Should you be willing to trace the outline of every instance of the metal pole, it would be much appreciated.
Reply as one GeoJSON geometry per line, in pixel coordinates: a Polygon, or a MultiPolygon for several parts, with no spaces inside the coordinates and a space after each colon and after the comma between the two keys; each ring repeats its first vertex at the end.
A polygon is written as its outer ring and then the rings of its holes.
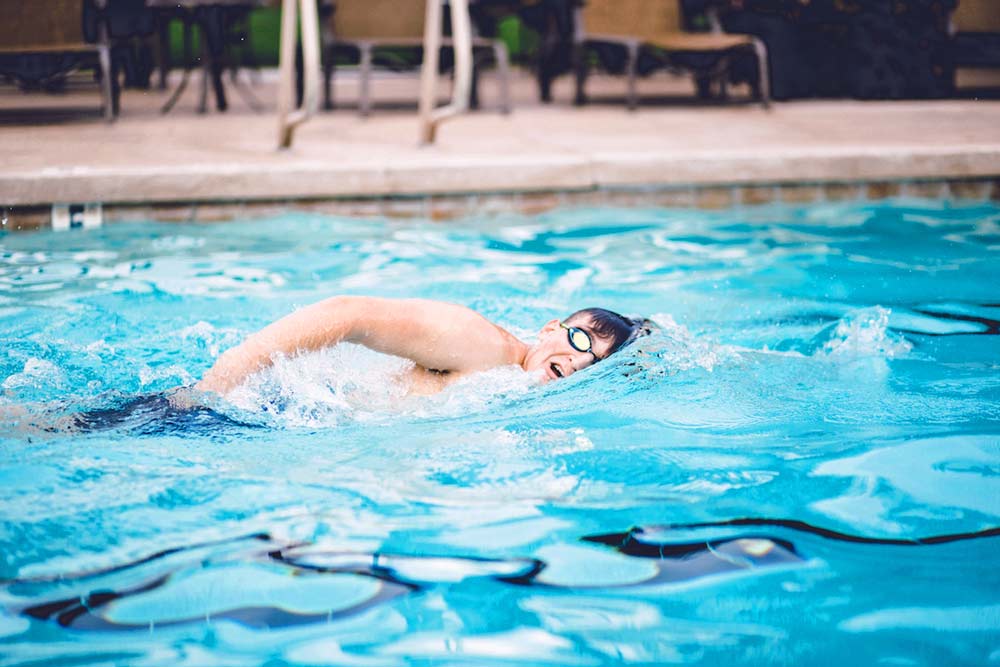
{"type": "Polygon", "coordinates": [[[451,9],[454,57],[456,70],[451,104],[438,109],[434,109],[439,54],[441,43],[441,0],[427,0],[425,19],[424,50],[421,85],[420,110],[420,144],[433,143],[438,125],[443,121],[468,109],[471,88],[472,70],[471,22],[468,9],[468,0],[450,0],[451,9]]]}
{"type": "Polygon", "coordinates": [[[292,144],[294,129],[318,111],[320,92],[320,51],[318,17],[315,0],[283,0],[281,25],[280,78],[278,106],[279,133],[278,142],[279,148],[289,148],[292,144]],[[297,26],[301,21],[304,77],[303,107],[295,110],[295,59],[297,26]]]}

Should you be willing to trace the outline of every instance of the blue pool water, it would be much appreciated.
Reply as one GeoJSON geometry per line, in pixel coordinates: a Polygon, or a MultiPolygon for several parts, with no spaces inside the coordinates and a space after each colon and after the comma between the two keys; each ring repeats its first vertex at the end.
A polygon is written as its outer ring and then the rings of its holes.
{"type": "Polygon", "coordinates": [[[988,204],[897,202],[709,212],[650,209],[592,209],[447,223],[339,219],[301,214],[236,224],[196,225],[129,223],[70,233],[0,234],[0,665],[720,665],[1000,665],[1000,255],[1000,210],[988,204]],[[187,411],[170,407],[161,393],[197,380],[219,352],[289,311],[335,293],[434,298],[467,304],[527,340],[548,319],[591,305],[654,318],[663,328],[599,366],[543,387],[512,368],[483,373],[432,397],[405,396],[390,380],[403,363],[350,345],[283,362],[223,400],[187,411]]]}

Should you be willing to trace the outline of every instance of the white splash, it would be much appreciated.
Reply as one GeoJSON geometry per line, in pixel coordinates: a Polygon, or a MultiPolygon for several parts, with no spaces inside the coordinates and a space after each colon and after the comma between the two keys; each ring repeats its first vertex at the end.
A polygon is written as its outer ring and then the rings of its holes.
{"type": "Polygon", "coordinates": [[[440,393],[428,396],[410,395],[406,374],[414,365],[410,361],[372,351],[358,345],[341,344],[334,347],[292,358],[278,358],[272,367],[255,375],[227,395],[227,401],[240,410],[269,416],[283,426],[332,427],[346,420],[357,422],[392,422],[404,415],[419,418],[453,417],[486,410],[492,405],[523,395],[537,384],[537,379],[516,367],[497,368],[460,379],[440,393]]]}
{"type": "Polygon", "coordinates": [[[839,321],[829,340],[823,345],[823,350],[828,356],[845,357],[866,357],[875,356],[890,359],[907,354],[912,350],[912,345],[904,339],[891,333],[889,329],[890,310],[879,305],[851,312],[839,321]]]}
{"type": "Polygon", "coordinates": [[[205,349],[211,358],[216,358],[224,351],[238,344],[242,337],[240,332],[233,328],[217,328],[205,321],[200,321],[176,332],[185,343],[192,342],[199,347],[205,349]]]}
{"type": "Polygon", "coordinates": [[[651,318],[659,327],[648,336],[637,340],[630,350],[637,358],[653,355],[673,371],[683,371],[699,368],[711,372],[717,365],[739,359],[739,349],[733,346],[721,344],[705,336],[695,335],[686,327],[676,322],[670,314],[658,313],[651,318]]]}
{"type": "Polygon", "coordinates": [[[8,376],[0,386],[5,390],[10,391],[27,388],[38,388],[44,386],[59,388],[67,388],[68,380],[65,372],[57,365],[47,360],[31,357],[26,360],[22,371],[8,376]]]}

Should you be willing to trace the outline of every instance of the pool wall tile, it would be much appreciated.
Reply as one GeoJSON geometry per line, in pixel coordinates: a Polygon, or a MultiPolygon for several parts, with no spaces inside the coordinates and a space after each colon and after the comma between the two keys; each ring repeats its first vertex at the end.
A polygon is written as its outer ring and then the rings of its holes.
{"type": "Polygon", "coordinates": [[[728,208],[734,205],[733,189],[729,187],[709,187],[705,188],[699,188],[696,193],[696,204],[698,208],[718,210],[728,208]]]}
{"type": "MultiPolygon", "coordinates": [[[[236,200],[221,202],[105,204],[103,208],[105,223],[152,220],[167,222],[217,222],[281,216],[296,211],[312,212],[317,214],[361,218],[419,218],[443,221],[473,216],[536,215],[561,207],[602,207],[606,206],[723,209],[733,207],[753,207],[778,202],[790,205],[803,205],[813,202],[872,201],[899,196],[935,200],[952,198],[969,201],[1000,201],[1000,178],[969,178],[946,180],[919,179],[897,181],[853,182],[758,183],[703,186],[690,185],[644,186],[534,191],[461,192],[440,194],[277,200],[236,200]]],[[[4,231],[34,230],[51,226],[51,206],[6,206],[7,220],[4,231]]]]}
{"type": "Polygon", "coordinates": [[[854,201],[862,198],[864,194],[862,186],[856,183],[829,183],[823,185],[823,194],[826,200],[835,202],[844,201],[854,201]]]}
{"type": "Polygon", "coordinates": [[[522,214],[529,215],[533,215],[543,213],[557,208],[563,205],[563,198],[556,192],[540,192],[536,193],[522,193],[518,198],[518,209],[522,214]]]}
{"type": "Polygon", "coordinates": [[[949,188],[952,196],[956,198],[981,201],[988,198],[991,184],[987,181],[957,181],[949,183],[949,188]]]}
{"type": "Polygon", "coordinates": [[[375,218],[382,217],[382,201],[379,197],[358,199],[314,200],[306,203],[304,207],[290,202],[291,210],[305,210],[316,214],[343,217],[375,218]]]}
{"type": "Polygon", "coordinates": [[[653,193],[651,203],[656,206],[660,206],[668,208],[682,208],[693,207],[695,204],[695,188],[687,187],[680,188],[671,188],[653,193]]]}
{"type": "Polygon", "coordinates": [[[258,219],[265,218],[276,217],[288,214],[292,210],[297,209],[298,203],[283,201],[265,201],[263,202],[245,202],[243,206],[244,215],[248,218],[253,218],[258,219]]]}
{"type": "Polygon", "coordinates": [[[339,213],[336,214],[351,217],[378,218],[384,217],[384,200],[377,198],[371,199],[355,199],[339,202],[339,213]]]}
{"type": "Polygon", "coordinates": [[[901,192],[900,184],[891,182],[874,182],[866,184],[866,195],[868,199],[873,200],[885,199],[899,196],[901,192]]]}
{"type": "Polygon", "coordinates": [[[30,231],[51,226],[51,208],[47,207],[0,207],[0,231],[30,231]]]}
{"type": "Polygon", "coordinates": [[[328,200],[316,199],[314,200],[306,200],[299,202],[288,202],[294,211],[323,215],[338,216],[342,215],[352,200],[344,200],[334,199],[328,200]]]}
{"type": "Polygon", "coordinates": [[[907,196],[921,198],[931,198],[935,199],[940,198],[946,195],[946,183],[942,181],[915,181],[904,184],[903,193],[907,196]]]}
{"type": "Polygon", "coordinates": [[[773,202],[778,196],[777,187],[773,185],[762,185],[760,186],[749,186],[738,188],[740,197],[740,203],[743,205],[759,205],[773,202]]]}
{"type": "Polygon", "coordinates": [[[648,205],[650,190],[640,190],[629,188],[612,188],[604,191],[604,205],[609,206],[634,207],[648,205]]]}
{"type": "Polygon", "coordinates": [[[510,213],[512,208],[512,201],[511,196],[500,193],[482,193],[475,196],[471,204],[474,208],[477,214],[486,216],[501,215],[510,213]]]}
{"type": "Polygon", "coordinates": [[[572,190],[563,193],[563,206],[578,208],[589,207],[598,208],[606,205],[605,191],[594,188],[583,190],[572,190]]]}
{"type": "Polygon", "coordinates": [[[200,222],[217,222],[237,220],[246,216],[246,207],[241,203],[230,203],[228,204],[198,204],[193,207],[192,216],[195,221],[200,222]]]}
{"type": "Polygon", "coordinates": [[[103,207],[104,223],[133,222],[139,222],[153,220],[159,220],[159,208],[152,206],[134,205],[136,206],[107,206],[103,207]]]}
{"type": "Polygon", "coordinates": [[[168,222],[193,222],[195,219],[195,214],[196,206],[192,204],[184,205],[173,205],[168,204],[155,206],[155,219],[159,221],[168,222]]]}
{"type": "Polygon", "coordinates": [[[429,213],[428,197],[391,197],[383,200],[382,205],[382,216],[392,218],[405,218],[428,217],[429,213]]]}
{"type": "Polygon", "coordinates": [[[429,198],[428,206],[429,208],[429,215],[431,219],[440,221],[468,217],[474,214],[476,210],[476,197],[465,195],[446,196],[436,195],[429,198]]]}
{"type": "Polygon", "coordinates": [[[779,188],[780,198],[782,202],[791,203],[809,203],[824,200],[824,193],[821,187],[817,185],[788,185],[779,188]]]}

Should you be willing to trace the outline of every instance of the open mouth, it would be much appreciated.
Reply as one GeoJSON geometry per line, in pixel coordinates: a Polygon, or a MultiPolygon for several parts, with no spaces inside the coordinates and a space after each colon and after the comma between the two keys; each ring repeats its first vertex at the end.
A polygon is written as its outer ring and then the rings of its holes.
{"type": "Polygon", "coordinates": [[[561,378],[565,377],[561,370],[554,361],[550,366],[550,368],[557,378],[561,378]]]}

